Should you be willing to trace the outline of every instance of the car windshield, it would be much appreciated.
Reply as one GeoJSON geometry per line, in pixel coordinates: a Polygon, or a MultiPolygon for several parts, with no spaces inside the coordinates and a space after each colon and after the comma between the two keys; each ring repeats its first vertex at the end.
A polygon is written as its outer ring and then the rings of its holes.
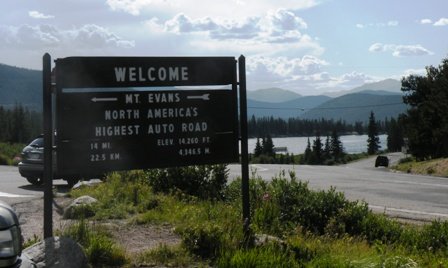
{"type": "Polygon", "coordinates": [[[43,147],[44,145],[44,143],[43,138],[38,138],[34,140],[30,143],[30,146],[35,147],[43,147]]]}

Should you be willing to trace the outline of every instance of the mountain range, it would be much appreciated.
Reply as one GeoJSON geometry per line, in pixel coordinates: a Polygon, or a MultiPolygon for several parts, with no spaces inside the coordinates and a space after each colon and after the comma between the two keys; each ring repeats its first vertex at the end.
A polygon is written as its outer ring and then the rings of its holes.
{"type": "MultiPolygon", "coordinates": [[[[249,117],[270,117],[287,119],[293,117],[297,117],[305,119],[324,119],[343,120],[348,123],[361,122],[367,122],[371,111],[373,111],[377,120],[383,120],[387,118],[395,118],[401,113],[406,112],[406,106],[402,101],[401,84],[398,80],[389,79],[368,84],[346,91],[314,96],[304,96],[289,90],[278,88],[261,89],[247,92],[248,99],[247,104],[249,117]]],[[[0,106],[10,107],[19,103],[31,109],[42,110],[42,71],[31,70],[0,64],[0,106]]]]}

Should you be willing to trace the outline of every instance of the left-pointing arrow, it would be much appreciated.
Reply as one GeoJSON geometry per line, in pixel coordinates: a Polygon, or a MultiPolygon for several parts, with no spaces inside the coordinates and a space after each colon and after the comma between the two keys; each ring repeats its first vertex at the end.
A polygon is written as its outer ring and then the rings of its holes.
{"type": "Polygon", "coordinates": [[[93,97],[91,100],[91,101],[96,102],[111,102],[119,100],[116,98],[101,98],[93,97]]]}

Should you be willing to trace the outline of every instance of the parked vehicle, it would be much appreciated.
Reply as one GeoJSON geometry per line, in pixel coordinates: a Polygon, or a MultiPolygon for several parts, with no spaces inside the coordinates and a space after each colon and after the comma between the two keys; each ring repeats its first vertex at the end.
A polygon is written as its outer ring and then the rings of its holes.
{"type": "MultiPolygon", "coordinates": [[[[18,165],[18,169],[21,176],[26,178],[28,182],[34,185],[41,185],[43,182],[44,158],[44,143],[43,134],[35,139],[29,144],[23,148],[21,155],[22,161],[18,165]]],[[[81,177],[84,180],[89,180],[90,178],[99,177],[97,176],[83,176],[79,175],[73,176],[65,176],[62,174],[58,174],[55,172],[53,175],[53,179],[62,179],[66,180],[69,186],[72,186],[78,182],[81,177]]],[[[53,170],[56,171],[56,154],[53,152],[53,170]]]]}
{"type": "Polygon", "coordinates": [[[375,167],[381,166],[388,167],[389,165],[389,158],[386,156],[377,156],[376,160],[375,161],[375,167]]]}
{"type": "Polygon", "coordinates": [[[20,257],[22,250],[23,236],[22,238],[21,231],[18,216],[11,206],[0,200],[0,267],[16,268],[21,266],[21,262],[20,257]]]}

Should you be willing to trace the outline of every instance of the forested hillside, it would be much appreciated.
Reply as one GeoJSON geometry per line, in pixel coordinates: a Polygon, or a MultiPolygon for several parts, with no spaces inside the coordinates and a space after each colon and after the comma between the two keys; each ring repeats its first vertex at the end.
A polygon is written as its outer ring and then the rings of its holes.
{"type": "Polygon", "coordinates": [[[0,106],[0,142],[19,143],[28,143],[38,135],[42,133],[42,118],[41,113],[36,111],[32,111],[20,105],[15,105],[13,108],[6,109],[0,106]]]}
{"type": "Polygon", "coordinates": [[[0,64],[0,105],[7,108],[13,108],[15,104],[20,104],[23,106],[32,110],[42,110],[42,75],[41,71],[31,70],[9,66],[8,65],[0,64]]]}

